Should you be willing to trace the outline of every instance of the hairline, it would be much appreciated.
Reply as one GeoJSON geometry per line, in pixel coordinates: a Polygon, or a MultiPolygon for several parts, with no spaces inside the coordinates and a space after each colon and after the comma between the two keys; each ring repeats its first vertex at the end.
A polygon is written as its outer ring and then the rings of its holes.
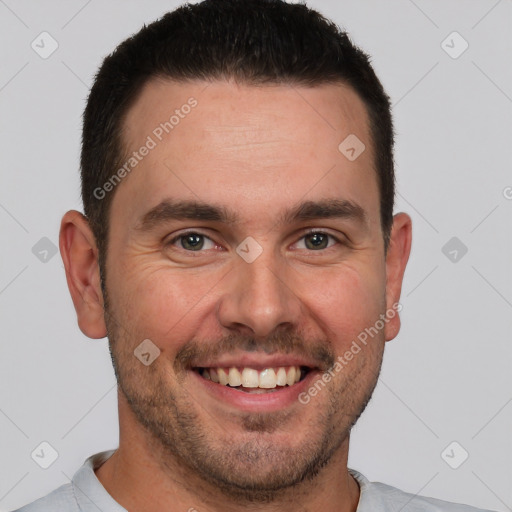
{"type": "MultiPolygon", "coordinates": [[[[127,118],[130,112],[152,82],[159,82],[179,85],[203,83],[207,84],[216,83],[234,83],[239,86],[260,87],[298,86],[312,89],[326,85],[335,85],[347,88],[354,92],[362,103],[366,116],[365,123],[369,133],[372,158],[371,165],[377,181],[378,191],[380,225],[383,236],[385,255],[389,244],[383,225],[384,219],[382,213],[382,185],[377,162],[377,155],[375,137],[370,107],[356,88],[343,78],[321,78],[313,82],[293,76],[275,80],[268,78],[254,79],[239,77],[233,74],[221,74],[209,77],[178,77],[160,72],[149,75],[135,87],[122,109],[122,113],[119,117],[117,127],[118,136],[113,144],[117,155],[114,159],[116,168],[120,167],[129,157],[130,150],[126,140],[125,134],[127,118]]],[[[109,196],[105,205],[104,218],[106,223],[105,236],[100,249],[100,267],[106,265],[111,223],[110,218],[113,202],[119,187],[116,187],[109,196]]]]}

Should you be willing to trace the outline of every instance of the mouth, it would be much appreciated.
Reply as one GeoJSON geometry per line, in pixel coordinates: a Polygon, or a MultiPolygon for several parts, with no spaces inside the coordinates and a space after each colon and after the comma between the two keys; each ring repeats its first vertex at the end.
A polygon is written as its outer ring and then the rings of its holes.
{"type": "Polygon", "coordinates": [[[286,410],[290,411],[296,408],[303,413],[299,397],[317,380],[329,363],[298,354],[284,353],[245,352],[239,351],[220,354],[214,360],[196,359],[188,368],[191,380],[187,388],[189,392],[193,393],[197,401],[221,416],[228,412],[241,413],[268,413],[286,410]]]}
{"type": "Polygon", "coordinates": [[[203,379],[244,393],[253,394],[264,394],[276,392],[291,387],[304,380],[313,368],[305,366],[289,366],[267,367],[259,369],[247,366],[243,367],[230,366],[232,367],[197,367],[192,369],[203,379]]]}

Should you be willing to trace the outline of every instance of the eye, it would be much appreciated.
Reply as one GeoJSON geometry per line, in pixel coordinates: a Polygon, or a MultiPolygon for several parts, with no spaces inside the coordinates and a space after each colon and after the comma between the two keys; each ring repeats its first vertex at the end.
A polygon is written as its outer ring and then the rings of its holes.
{"type": "Polygon", "coordinates": [[[177,236],[170,241],[168,245],[174,245],[178,243],[180,248],[186,250],[186,251],[199,252],[203,249],[212,249],[217,245],[208,237],[200,233],[194,232],[188,232],[177,236]]]}
{"type": "Polygon", "coordinates": [[[299,247],[300,249],[304,248],[315,251],[326,249],[334,245],[340,241],[333,236],[327,233],[320,231],[311,231],[301,238],[298,243],[299,247]],[[303,242],[303,247],[300,247],[302,240],[303,242]],[[335,242],[329,244],[330,240],[335,242]]]}

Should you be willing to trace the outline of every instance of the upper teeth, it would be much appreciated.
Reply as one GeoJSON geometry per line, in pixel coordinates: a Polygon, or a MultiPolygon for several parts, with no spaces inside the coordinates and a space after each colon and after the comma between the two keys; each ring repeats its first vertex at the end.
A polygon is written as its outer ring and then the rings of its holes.
{"type": "Polygon", "coordinates": [[[222,368],[208,368],[202,370],[201,375],[205,378],[214,382],[235,387],[242,386],[248,388],[261,388],[270,389],[279,386],[292,385],[300,380],[301,374],[301,369],[297,366],[292,366],[288,367],[266,368],[260,371],[255,369],[246,367],[241,369],[236,367],[222,368]]]}

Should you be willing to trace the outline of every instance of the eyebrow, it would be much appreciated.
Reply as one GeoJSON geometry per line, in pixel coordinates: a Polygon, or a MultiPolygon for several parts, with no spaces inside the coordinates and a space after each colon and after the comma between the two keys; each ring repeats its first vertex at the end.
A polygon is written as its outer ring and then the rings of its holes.
{"type": "MultiPolygon", "coordinates": [[[[223,206],[192,200],[178,200],[164,199],[140,218],[135,227],[136,231],[150,231],[159,225],[172,220],[191,220],[217,222],[228,224],[237,224],[240,220],[239,215],[234,211],[223,206]]],[[[357,203],[344,199],[325,199],[316,201],[305,201],[281,213],[276,221],[278,225],[310,220],[337,218],[351,220],[368,227],[368,218],[365,210],[357,203]]]]}
{"type": "Polygon", "coordinates": [[[284,212],[280,218],[279,223],[283,224],[301,221],[334,218],[352,220],[364,225],[368,225],[368,218],[364,209],[358,203],[343,199],[326,199],[317,201],[306,201],[291,209],[284,212]]]}

